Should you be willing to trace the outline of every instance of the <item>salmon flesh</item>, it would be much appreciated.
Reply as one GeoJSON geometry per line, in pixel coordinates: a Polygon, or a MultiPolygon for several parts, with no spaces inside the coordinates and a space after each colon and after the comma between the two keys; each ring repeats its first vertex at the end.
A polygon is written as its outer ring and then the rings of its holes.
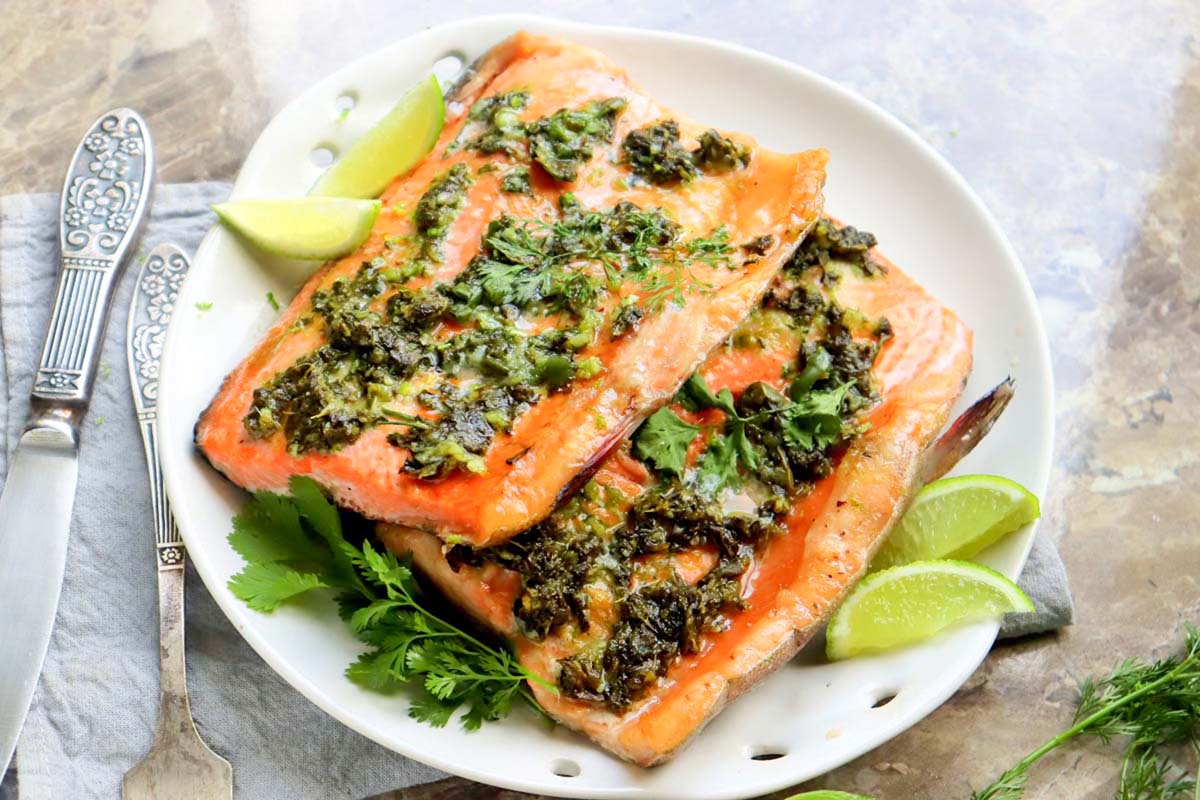
{"type": "MultiPolygon", "coordinates": [[[[757,542],[738,578],[738,595],[718,620],[668,661],[664,672],[619,706],[608,695],[568,690],[569,666],[609,645],[620,609],[655,580],[676,580],[699,586],[722,562],[712,545],[669,547],[638,556],[627,583],[589,579],[584,612],[577,619],[547,630],[531,631],[521,606],[530,599],[521,574],[495,558],[464,561],[435,537],[414,528],[383,524],[377,534],[396,553],[411,553],[418,568],[465,612],[512,643],[523,665],[559,689],[530,684],[540,703],[556,720],[584,734],[622,758],[646,767],[664,762],[705,726],[726,704],[794,656],[809,641],[866,570],[872,556],[924,480],[949,468],[984,433],[1006,402],[1011,389],[1006,383],[975,408],[940,446],[936,441],[971,369],[972,335],[965,324],[874,248],[869,255],[877,269],[870,276],[831,261],[817,271],[841,275],[827,287],[839,303],[868,321],[886,318],[889,335],[881,337],[870,375],[875,392],[858,417],[862,426],[835,456],[834,468],[825,476],[796,489],[772,534],[757,542]]],[[[712,392],[727,388],[736,399],[757,383],[785,391],[787,370],[804,350],[803,329],[773,333],[761,323],[790,280],[785,269],[761,309],[699,368],[712,392]]],[[[594,496],[624,498],[606,527],[610,538],[631,535],[631,509],[659,481],[626,442],[604,461],[592,479],[594,496]]],[[[705,421],[677,399],[671,407],[682,420],[705,421]]],[[[689,470],[697,463],[697,452],[689,452],[689,470]]]]}
{"type": "MultiPolygon", "coordinates": [[[[544,517],[685,380],[755,307],[788,256],[819,217],[827,156],[823,149],[784,155],[762,148],[746,135],[718,133],[656,103],[602,53],[556,38],[520,33],[493,48],[448,98],[446,127],[429,158],[388,187],[373,231],[358,252],[324,266],[312,276],[262,340],[228,376],[195,428],[195,444],[211,465],[244,489],[285,491],[290,475],[307,474],[328,488],[337,504],[366,516],[482,546],[501,542],[544,517]],[[599,213],[612,223],[619,211],[627,219],[659,215],[657,262],[633,264],[641,239],[610,229],[620,252],[574,255],[566,276],[598,275],[587,308],[561,294],[489,305],[487,321],[521,346],[573,315],[568,354],[537,355],[538,386],[522,392],[473,363],[448,379],[440,371],[457,335],[481,329],[483,317],[462,320],[443,315],[423,330],[422,346],[389,340],[354,356],[373,360],[371,376],[349,401],[342,386],[304,387],[314,362],[330,374],[351,367],[320,308],[329,299],[377,282],[385,288],[366,299],[345,326],[390,313],[395,295],[404,294],[408,317],[425,313],[412,297],[432,299],[432,308],[475,302],[441,290],[470,271],[521,265],[519,248],[532,242],[545,249],[567,219],[582,225],[599,213]],[[491,397],[502,391],[508,419],[468,409],[455,432],[468,444],[427,442],[428,471],[415,473],[414,437],[447,421],[446,398],[456,392],[491,397]],[[347,418],[346,402],[372,416],[347,418]],[[276,380],[282,374],[300,387],[292,393],[276,380]],[[500,242],[496,224],[513,236],[500,242]],[[431,385],[443,393],[430,401],[431,385]]],[[[458,288],[488,295],[495,287],[482,281],[458,288]]],[[[548,282],[522,291],[551,293],[548,282]]]]}

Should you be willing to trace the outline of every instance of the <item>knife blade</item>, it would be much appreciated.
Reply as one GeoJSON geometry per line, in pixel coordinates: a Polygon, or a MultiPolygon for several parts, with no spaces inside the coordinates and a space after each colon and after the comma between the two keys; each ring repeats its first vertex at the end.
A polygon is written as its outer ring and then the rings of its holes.
{"type": "Polygon", "coordinates": [[[154,161],[152,141],[146,122],[132,109],[117,108],[102,115],[91,126],[75,151],[64,185],[59,208],[60,261],[55,301],[31,395],[30,415],[9,468],[0,499],[0,775],[7,769],[36,686],[52,630],[61,589],[77,477],[80,427],[89,402],[114,289],[133,250],[148,207],[153,183],[154,161]]]}

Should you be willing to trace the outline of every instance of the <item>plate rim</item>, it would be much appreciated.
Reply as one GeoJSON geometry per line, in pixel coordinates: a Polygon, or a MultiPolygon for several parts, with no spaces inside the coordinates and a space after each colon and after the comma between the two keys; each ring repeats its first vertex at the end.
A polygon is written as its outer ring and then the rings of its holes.
{"type": "MultiPolygon", "coordinates": [[[[796,62],[736,43],[671,31],[588,23],[535,14],[501,13],[468,17],[432,26],[361,55],[318,80],[288,102],[268,121],[243,162],[229,196],[236,197],[242,184],[249,180],[247,168],[264,147],[264,140],[307,97],[339,84],[363,62],[460,28],[496,26],[515,32],[523,28],[549,28],[567,37],[578,31],[703,47],[755,61],[772,70],[788,72],[870,117],[871,121],[903,139],[955,187],[981,221],[1015,281],[1021,301],[1036,324],[1030,338],[1035,361],[1030,365],[1039,376],[1043,390],[1037,399],[1038,413],[1048,427],[1037,458],[1037,484],[1029,488],[1046,502],[1055,437],[1054,382],[1048,338],[1032,286],[1016,252],[988,207],[949,161],[907,125],[859,93],[796,62]]],[[[566,797],[648,797],[648,790],[637,783],[598,790],[506,775],[498,775],[462,762],[453,762],[383,737],[346,710],[317,684],[292,667],[263,634],[239,619],[247,610],[225,588],[225,578],[192,542],[199,542],[181,512],[176,519],[197,571],[210,594],[237,632],[281,678],[341,724],[405,757],[461,777],[509,789],[566,797]]],[[[858,740],[862,743],[840,763],[845,764],[903,733],[942,705],[974,673],[990,651],[999,623],[981,623],[954,634],[964,639],[963,648],[974,647],[976,657],[963,659],[963,669],[946,680],[921,708],[892,724],[884,724],[858,740]]],[[[162,459],[165,483],[173,507],[181,511],[187,508],[186,491],[180,453],[164,443],[162,459]]],[[[702,795],[719,800],[781,790],[816,776],[798,768],[791,777],[757,782],[746,789],[735,787],[702,795]]],[[[216,245],[217,238],[228,234],[215,222],[191,257],[194,266],[216,245]]],[[[1036,522],[1023,531],[1017,573],[1024,567],[1040,524],[1036,522]]],[[[177,346],[176,326],[170,326],[165,339],[162,362],[165,371],[177,346]]],[[[159,399],[160,426],[169,431],[172,417],[169,389],[159,399]]],[[[657,792],[655,797],[697,798],[695,791],[667,795],[657,792]]]]}

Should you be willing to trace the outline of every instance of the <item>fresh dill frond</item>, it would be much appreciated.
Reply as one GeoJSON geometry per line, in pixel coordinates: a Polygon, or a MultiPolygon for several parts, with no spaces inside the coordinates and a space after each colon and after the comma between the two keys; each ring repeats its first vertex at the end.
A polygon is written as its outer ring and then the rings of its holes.
{"type": "Polygon", "coordinates": [[[1045,755],[1079,736],[1094,736],[1107,743],[1118,737],[1129,737],[1116,800],[1179,800],[1189,795],[1200,800],[1200,786],[1166,755],[1163,749],[1186,744],[1200,758],[1200,628],[1187,625],[1183,655],[1149,663],[1135,659],[1122,662],[1108,676],[1096,681],[1085,681],[1080,688],[1080,699],[1073,725],[1026,756],[992,784],[972,795],[972,800],[1022,800],[1030,768],[1045,755]]]}
{"type": "Polygon", "coordinates": [[[1177,766],[1165,755],[1157,751],[1154,745],[1142,745],[1134,742],[1127,751],[1123,761],[1119,785],[1115,800],[1187,800],[1195,788],[1194,781],[1188,779],[1182,769],[1177,766]]]}

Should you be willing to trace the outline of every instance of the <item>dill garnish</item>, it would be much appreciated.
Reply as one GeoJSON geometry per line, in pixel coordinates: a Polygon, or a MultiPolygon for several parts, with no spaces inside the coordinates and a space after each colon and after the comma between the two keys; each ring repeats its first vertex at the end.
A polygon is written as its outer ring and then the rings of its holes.
{"type": "Polygon", "coordinates": [[[1106,744],[1116,737],[1129,737],[1123,760],[1116,800],[1182,800],[1190,794],[1200,799],[1200,786],[1171,761],[1163,749],[1184,744],[1200,757],[1200,628],[1187,625],[1183,655],[1149,663],[1134,658],[1123,662],[1103,679],[1085,681],[1080,688],[1080,698],[1073,725],[1024,757],[991,785],[973,794],[971,800],[1020,800],[1024,795],[1030,767],[1044,756],[1079,736],[1096,736],[1106,744]]]}

